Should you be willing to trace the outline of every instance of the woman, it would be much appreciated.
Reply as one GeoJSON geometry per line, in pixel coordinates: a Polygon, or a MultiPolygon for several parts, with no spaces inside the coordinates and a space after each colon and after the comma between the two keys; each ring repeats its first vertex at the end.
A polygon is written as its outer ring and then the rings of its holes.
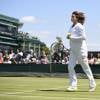
{"type": "Polygon", "coordinates": [[[91,70],[88,63],[87,54],[87,48],[86,41],[86,37],[83,24],[84,24],[85,18],[84,13],[76,11],[75,10],[72,14],[71,19],[72,23],[73,23],[71,27],[67,36],[67,37],[70,41],[70,49],[71,47],[70,54],[68,68],[70,81],[70,85],[67,90],[70,91],[76,91],[77,89],[77,79],[76,74],[74,68],[76,64],[76,61],[78,61],[81,65],[89,80],[89,87],[90,87],[89,91],[94,91],[96,86],[96,84],[93,77],[91,70]]]}

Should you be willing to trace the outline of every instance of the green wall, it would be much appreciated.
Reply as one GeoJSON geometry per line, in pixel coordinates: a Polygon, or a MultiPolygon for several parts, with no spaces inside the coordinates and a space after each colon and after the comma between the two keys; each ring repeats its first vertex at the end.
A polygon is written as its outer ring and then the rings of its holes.
{"type": "MultiPolygon", "coordinates": [[[[52,65],[48,64],[0,64],[0,72],[36,72],[51,73],[68,73],[68,69],[67,66],[69,65],[61,64],[50,64],[52,65]]],[[[93,65],[89,66],[91,67],[93,73],[96,74],[100,74],[100,65],[93,65]]],[[[84,73],[80,65],[77,65],[75,68],[76,72],[79,73],[84,73]]]]}

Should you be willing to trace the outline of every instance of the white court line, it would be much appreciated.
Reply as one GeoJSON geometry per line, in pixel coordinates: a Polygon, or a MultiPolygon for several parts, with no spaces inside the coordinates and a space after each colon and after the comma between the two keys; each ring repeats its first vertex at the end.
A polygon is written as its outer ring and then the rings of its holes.
{"type": "MultiPolygon", "coordinates": [[[[31,93],[35,91],[40,91],[44,90],[42,91],[51,90],[57,90],[62,89],[67,90],[67,85],[66,87],[62,87],[50,88],[45,88],[41,89],[43,88],[39,89],[36,89],[27,91],[23,91],[11,92],[7,92],[3,93],[1,92],[0,94],[6,94],[10,95],[19,94],[27,93],[31,93]]],[[[83,85],[78,85],[78,87],[81,86],[83,85]]],[[[85,84],[84,86],[86,86],[85,84]]],[[[97,85],[98,87],[98,84],[97,85]]],[[[87,90],[87,92],[88,92],[88,91],[87,90]]]]}
{"type": "Polygon", "coordinates": [[[11,95],[17,94],[30,93],[36,91],[49,90],[53,90],[64,89],[64,86],[63,88],[61,87],[57,88],[46,88],[33,90],[28,91],[24,91],[18,92],[20,91],[16,92],[10,92],[0,93],[1,94],[9,94],[7,95],[13,94],[11,95]]]}
{"type": "MultiPolygon", "coordinates": [[[[31,93],[35,91],[40,91],[44,90],[42,91],[51,90],[57,90],[62,89],[67,90],[67,87],[57,87],[55,88],[45,88],[41,89],[43,88],[39,89],[36,89],[27,91],[23,91],[13,92],[1,92],[0,95],[2,94],[9,95],[15,95],[27,93],[31,93]]],[[[99,84],[98,82],[97,86],[97,88],[99,84]]],[[[81,86],[83,85],[79,85],[77,86],[81,86]]],[[[85,85],[84,84],[84,86],[85,86],[85,85]]],[[[77,92],[77,91],[76,90],[76,92],[77,92]]],[[[88,92],[88,91],[87,90],[87,92],[88,92]]],[[[99,96],[99,98],[100,98],[100,97],[99,96]]]]}
{"type": "MultiPolygon", "coordinates": [[[[69,98],[72,96],[67,97],[69,96],[65,97],[64,95],[64,97],[60,96],[45,96],[41,95],[43,96],[39,96],[33,95],[34,96],[30,95],[31,96],[27,95],[29,96],[25,95],[10,95],[4,94],[0,94],[0,96],[13,96],[26,97],[24,98],[28,97],[29,99],[29,97],[34,98],[43,98],[48,99],[46,98],[51,99],[59,99],[57,98],[61,99],[65,99],[66,97],[66,100],[69,99],[78,100],[82,100],[80,99],[85,100],[90,98],[86,97],[88,98],[84,97],[77,97],[69,98]]],[[[95,97],[91,99],[92,100],[95,98],[95,100],[99,100],[100,98],[100,96],[96,96],[96,99],[95,97]]]]}

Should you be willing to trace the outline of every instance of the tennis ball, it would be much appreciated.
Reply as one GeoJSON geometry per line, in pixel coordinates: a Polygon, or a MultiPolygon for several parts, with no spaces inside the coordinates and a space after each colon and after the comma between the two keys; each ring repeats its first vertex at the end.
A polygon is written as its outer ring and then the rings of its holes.
{"type": "Polygon", "coordinates": [[[71,33],[67,33],[67,39],[70,39],[71,33]]]}

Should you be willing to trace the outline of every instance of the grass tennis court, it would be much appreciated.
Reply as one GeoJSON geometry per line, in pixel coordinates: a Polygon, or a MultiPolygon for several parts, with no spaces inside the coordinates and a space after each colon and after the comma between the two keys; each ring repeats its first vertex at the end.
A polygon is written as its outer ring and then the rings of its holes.
{"type": "Polygon", "coordinates": [[[97,87],[95,92],[88,92],[88,80],[86,79],[78,79],[79,82],[78,87],[78,91],[76,92],[68,92],[66,91],[68,84],[68,79],[64,78],[54,78],[46,77],[42,78],[34,77],[0,77],[0,100],[100,100],[100,80],[98,79],[96,80],[97,84],[97,87]]]}

